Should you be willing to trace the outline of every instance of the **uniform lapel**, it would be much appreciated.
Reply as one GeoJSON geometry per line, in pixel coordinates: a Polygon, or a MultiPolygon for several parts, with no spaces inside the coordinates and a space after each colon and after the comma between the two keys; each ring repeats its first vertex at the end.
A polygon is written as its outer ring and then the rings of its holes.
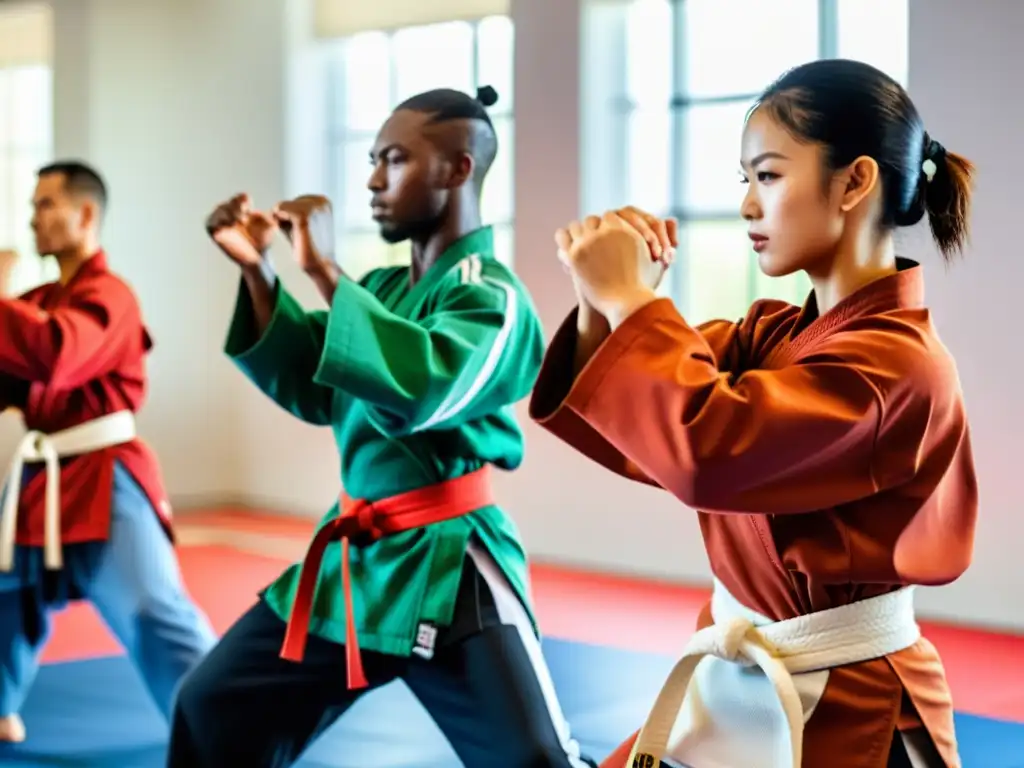
{"type": "MultiPolygon", "coordinates": [[[[441,256],[427,271],[423,276],[405,295],[399,302],[395,310],[396,314],[407,317],[416,311],[437,284],[460,262],[467,257],[476,254],[483,258],[490,258],[493,253],[493,232],[491,227],[485,226],[473,231],[451,244],[441,256]]],[[[408,286],[409,275],[408,270],[405,279],[408,286]]]]}

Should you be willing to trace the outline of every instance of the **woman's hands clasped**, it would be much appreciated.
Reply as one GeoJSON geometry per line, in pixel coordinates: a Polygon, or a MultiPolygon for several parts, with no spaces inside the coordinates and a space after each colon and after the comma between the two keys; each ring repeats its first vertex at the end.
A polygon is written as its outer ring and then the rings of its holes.
{"type": "Polygon", "coordinates": [[[636,311],[657,298],[656,290],[673,259],[679,241],[676,220],[659,218],[633,207],[628,207],[597,216],[590,216],[558,230],[555,236],[559,258],[572,277],[576,288],[582,311],[594,311],[605,317],[613,330],[636,311]]]}

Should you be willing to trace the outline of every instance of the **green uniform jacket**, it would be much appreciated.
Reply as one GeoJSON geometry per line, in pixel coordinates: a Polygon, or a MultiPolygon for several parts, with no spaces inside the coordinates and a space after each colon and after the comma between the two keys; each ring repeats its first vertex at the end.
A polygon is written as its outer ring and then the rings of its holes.
{"type": "MultiPolygon", "coordinates": [[[[529,394],[540,369],[544,347],[543,330],[529,294],[513,273],[493,258],[493,234],[488,226],[456,241],[411,289],[408,268],[375,269],[361,281],[341,280],[329,311],[307,312],[279,286],[272,322],[258,339],[249,294],[241,287],[226,344],[226,352],[251,381],[280,406],[308,423],[332,427],[340,457],[341,480],[349,496],[373,501],[463,475],[489,464],[512,471],[523,461],[524,439],[512,406],[529,394]]],[[[364,548],[351,548],[353,612],[362,649],[397,655],[410,656],[421,621],[444,627],[451,622],[463,562],[471,537],[487,549],[504,573],[537,625],[531,607],[526,555],[513,522],[500,508],[487,507],[461,518],[385,538],[364,548]]],[[[340,543],[329,545],[320,571],[310,627],[311,633],[342,644],[345,640],[346,609],[341,580],[340,543]]],[[[298,582],[299,564],[293,564],[265,591],[264,600],[283,620],[288,618],[298,582]]],[[[336,503],[321,521],[321,526],[339,513],[336,503]]]]}

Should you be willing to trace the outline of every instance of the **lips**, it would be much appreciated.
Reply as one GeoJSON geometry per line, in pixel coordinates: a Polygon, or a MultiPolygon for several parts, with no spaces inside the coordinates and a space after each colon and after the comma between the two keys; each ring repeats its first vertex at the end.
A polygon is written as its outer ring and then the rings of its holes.
{"type": "Polygon", "coordinates": [[[765,249],[769,239],[765,236],[758,233],[751,232],[747,233],[752,243],[753,250],[759,253],[765,249]]]}

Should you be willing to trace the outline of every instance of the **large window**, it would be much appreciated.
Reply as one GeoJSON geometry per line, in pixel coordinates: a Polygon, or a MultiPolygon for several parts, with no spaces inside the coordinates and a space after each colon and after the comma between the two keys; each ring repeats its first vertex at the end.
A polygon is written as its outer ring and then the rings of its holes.
{"type": "Polygon", "coordinates": [[[36,255],[30,227],[31,203],[38,168],[52,159],[53,141],[52,70],[49,64],[49,37],[51,33],[51,15],[48,6],[36,3],[13,3],[9,9],[0,10],[0,248],[12,248],[21,254],[6,290],[19,293],[53,277],[56,267],[51,263],[43,264],[36,255]]]}
{"type": "Polygon", "coordinates": [[[372,268],[408,263],[408,245],[390,246],[381,241],[369,213],[370,194],[366,187],[370,171],[369,152],[379,128],[394,107],[410,95],[444,86],[472,94],[481,85],[492,85],[500,98],[489,111],[498,136],[499,152],[487,180],[482,201],[484,223],[494,225],[497,257],[507,262],[511,261],[513,228],[513,26],[507,16],[493,16],[473,22],[458,21],[405,28],[387,32],[365,32],[339,41],[328,56],[331,88],[330,139],[331,193],[335,208],[339,252],[344,268],[356,278],[372,268]]]}
{"type": "Polygon", "coordinates": [[[588,210],[631,203],[655,212],[677,216],[683,226],[678,264],[664,289],[696,323],[714,317],[740,318],[754,299],[772,297],[802,303],[809,287],[803,274],[771,280],[759,271],[738,211],[745,189],[739,182],[738,159],[743,120],[757,94],[787,68],[818,58],[852,58],[870,62],[905,84],[907,75],[908,41],[908,0],[627,0],[619,4],[597,3],[587,17],[585,58],[603,74],[586,78],[585,206],[588,210]]]}

